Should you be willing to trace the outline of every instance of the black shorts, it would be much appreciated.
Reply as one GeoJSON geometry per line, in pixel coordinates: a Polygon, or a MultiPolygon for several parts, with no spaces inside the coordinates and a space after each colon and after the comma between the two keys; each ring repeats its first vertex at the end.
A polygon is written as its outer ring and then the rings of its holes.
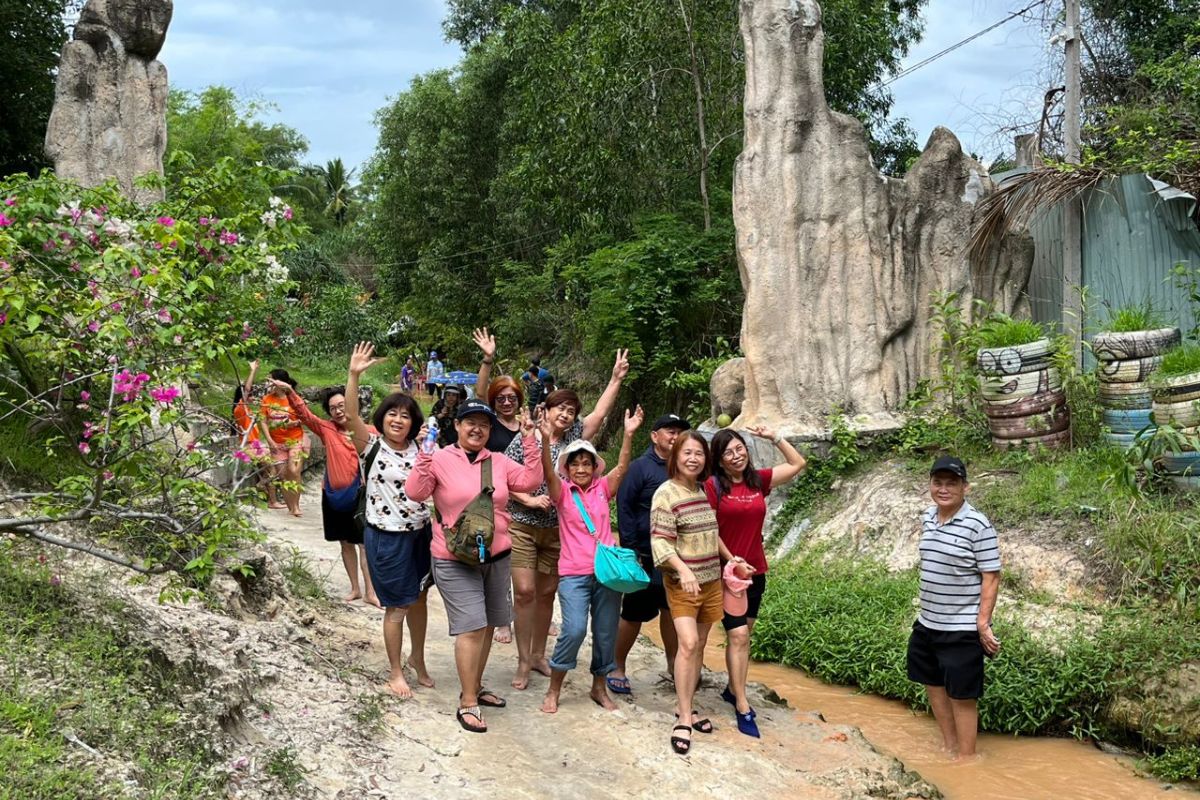
{"type": "Polygon", "coordinates": [[[944,687],[952,699],[978,699],[984,694],[984,651],[977,631],[941,631],[929,629],[918,621],[914,623],[907,650],[907,673],[910,680],[926,685],[944,687]]]}
{"type": "Polygon", "coordinates": [[[766,574],[754,574],[751,579],[751,586],[747,588],[747,610],[745,614],[740,616],[735,616],[725,613],[722,621],[723,627],[727,631],[746,626],[748,619],[757,619],[763,597],[765,593],[766,579],[766,574]]]}
{"type": "Polygon", "coordinates": [[[364,540],[363,532],[355,525],[354,510],[346,511],[338,511],[332,505],[326,493],[322,487],[321,503],[324,540],[330,542],[338,541],[356,544],[363,544],[364,540]]]}
{"type": "Polygon", "coordinates": [[[663,610],[667,610],[668,606],[661,572],[653,567],[652,559],[648,556],[639,553],[639,562],[651,579],[649,586],[636,592],[624,594],[620,616],[623,620],[640,624],[651,621],[663,610]]]}

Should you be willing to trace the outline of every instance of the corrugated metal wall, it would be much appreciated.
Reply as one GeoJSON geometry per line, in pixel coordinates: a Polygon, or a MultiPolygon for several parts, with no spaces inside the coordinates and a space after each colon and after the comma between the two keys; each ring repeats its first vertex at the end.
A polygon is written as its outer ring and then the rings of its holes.
{"type": "MultiPolygon", "coordinates": [[[[1082,231],[1082,280],[1087,289],[1089,317],[1085,322],[1086,334],[1102,330],[1111,309],[1150,301],[1154,307],[1186,331],[1195,324],[1182,292],[1174,287],[1170,272],[1177,262],[1200,268],[1200,232],[1189,217],[1190,201],[1163,199],[1154,189],[1145,175],[1129,175],[1109,180],[1085,197],[1082,231]]],[[[1062,318],[1062,208],[1053,208],[1030,226],[1036,242],[1035,260],[1028,289],[1034,320],[1059,326],[1062,318]]]]}

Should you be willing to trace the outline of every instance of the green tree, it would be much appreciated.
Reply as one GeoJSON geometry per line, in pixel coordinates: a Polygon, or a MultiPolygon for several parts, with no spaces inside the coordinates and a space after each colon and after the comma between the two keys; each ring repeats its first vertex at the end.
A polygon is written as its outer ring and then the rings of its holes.
{"type": "Polygon", "coordinates": [[[63,14],[68,4],[61,0],[6,0],[0,7],[0,60],[0,144],[0,176],[18,172],[35,173],[47,164],[43,151],[46,128],[53,103],[55,88],[55,76],[60,50],[67,37],[63,14]]]}
{"type": "Polygon", "coordinates": [[[355,198],[355,188],[352,182],[355,169],[347,170],[341,158],[335,158],[327,163],[321,171],[324,187],[325,213],[333,218],[338,228],[345,225],[352,209],[355,198]]]}

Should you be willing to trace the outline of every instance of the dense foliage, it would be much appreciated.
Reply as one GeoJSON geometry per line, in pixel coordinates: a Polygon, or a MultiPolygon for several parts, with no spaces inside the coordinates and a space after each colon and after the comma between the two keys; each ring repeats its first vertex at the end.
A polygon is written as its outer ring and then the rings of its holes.
{"type": "Polygon", "coordinates": [[[17,172],[35,172],[46,164],[43,148],[45,133],[54,98],[56,69],[60,49],[67,38],[64,13],[70,3],[59,0],[6,0],[0,7],[0,60],[0,134],[0,177],[17,172]]]}

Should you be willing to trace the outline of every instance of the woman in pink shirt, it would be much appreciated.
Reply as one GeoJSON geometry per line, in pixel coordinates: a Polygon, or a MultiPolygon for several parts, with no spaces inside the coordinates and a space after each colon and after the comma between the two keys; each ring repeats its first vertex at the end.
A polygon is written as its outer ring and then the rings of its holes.
{"type": "Polygon", "coordinates": [[[404,486],[408,498],[421,503],[432,496],[436,510],[431,548],[434,579],[445,606],[451,636],[455,637],[455,660],[462,690],[456,717],[466,731],[482,733],[487,731],[480,706],[505,707],[506,701],[481,685],[495,627],[511,623],[511,607],[508,597],[511,544],[507,506],[512,491],[530,492],[542,485],[543,473],[538,444],[528,414],[522,411],[521,424],[524,447],[524,464],[518,464],[502,454],[489,451],[486,446],[496,417],[492,409],[483,402],[469,401],[459,406],[454,424],[458,435],[457,443],[435,452],[420,452],[404,486]],[[447,547],[444,525],[453,525],[475,497],[481,493],[483,463],[491,461],[493,520],[493,539],[489,549],[473,562],[459,560],[447,547]]]}
{"type": "Polygon", "coordinates": [[[605,463],[589,440],[578,439],[566,445],[558,459],[557,474],[551,466],[551,435],[554,428],[547,415],[542,420],[542,460],[548,494],[557,509],[561,547],[558,563],[558,594],[562,615],[562,626],[550,661],[551,679],[542,707],[543,712],[556,713],[565,675],[576,666],[577,656],[587,630],[590,613],[592,634],[591,700],[607,710],[617,709],[608,694],[605,679],[615,668],[615,650],[621,598],[621,594],[604,586],[594,576],[594,559],[598,543],[616,547],[610,520],[610,498],[614,497],[627,471],[631,456],[632,438],[645,417],[639,405],[633,413],[626,411],[623,438],[617,466],[605,475],[605,463]]]}

